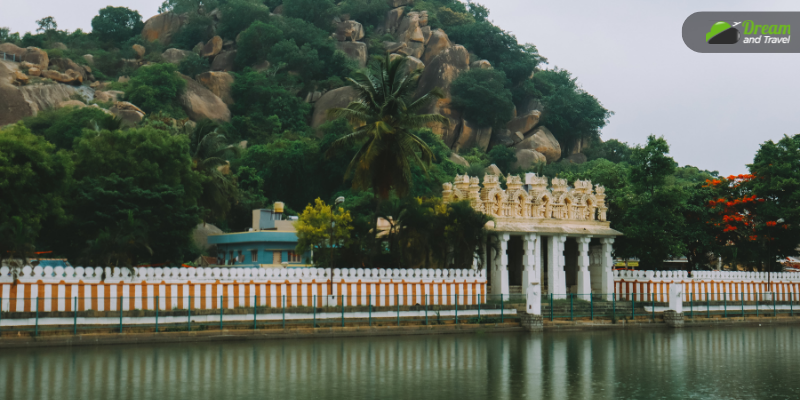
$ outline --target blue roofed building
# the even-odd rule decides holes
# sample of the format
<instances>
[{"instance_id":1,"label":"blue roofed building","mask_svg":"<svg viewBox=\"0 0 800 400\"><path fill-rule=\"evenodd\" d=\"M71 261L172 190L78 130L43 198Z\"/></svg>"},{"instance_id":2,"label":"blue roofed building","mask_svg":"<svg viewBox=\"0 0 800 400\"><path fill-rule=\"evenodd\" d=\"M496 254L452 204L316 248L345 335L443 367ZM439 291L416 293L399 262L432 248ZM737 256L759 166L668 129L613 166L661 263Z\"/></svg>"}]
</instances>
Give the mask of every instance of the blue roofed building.
<instances>
[{"instance_id":1,"label":"blue roofed building","mask_svg":"<svg viewBox=\"0 0 800 400\"><path fill-rule=\"evenodd\" d=\"M217 261L220 265L240 267L268 268L307 267L312 253L298 254L294 252L298 241L296 230L292 224L296 221L283 219L283 203L276 203L273 210L265 209L253 210L253 222L250 231L245 232L229 233L208 236L208 243L217 247Z\"/></svg>"}]
</instances>

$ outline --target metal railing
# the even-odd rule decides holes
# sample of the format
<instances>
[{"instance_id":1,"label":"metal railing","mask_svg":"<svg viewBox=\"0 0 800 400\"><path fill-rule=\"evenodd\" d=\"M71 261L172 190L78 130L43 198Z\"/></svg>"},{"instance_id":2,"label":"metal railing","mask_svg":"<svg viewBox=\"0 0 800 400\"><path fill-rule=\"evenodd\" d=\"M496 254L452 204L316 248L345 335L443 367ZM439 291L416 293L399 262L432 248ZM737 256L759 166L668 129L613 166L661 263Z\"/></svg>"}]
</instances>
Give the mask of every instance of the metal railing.
<instances>
[{"instance_id":1,"label":"metal railing","mask_svg":"<svg viewBox=\"0 0 800 400\"><path fill-rule=\"evenodd\" d=\"M57 334L102 333L193 331L237 329L261 330L359 326L386 326L503 323L520 320L513 303L525 302L520 298L507 295L419 295L421 302L403 305L404 295L364 295L363 305L345 305L354 301L349 295L331 296L277 296L279 307L266 306L262 296L248 296L244 307L230 307L234 296L195 297L191 296L182 297L179 305L173 297L167 305L162 296L144 297L92 297L0 298L0 335L23 332L38 336L44 333ZM13 301L31 304L31 311L11 311ZM213 304L213 309L199 309L200 302ZM45 311L65 307L68 311ZM93 310L86 305L92 305L104 310ZM302 305L304 300L310 300L310 305ZM335 305L325 306L328 300ZM136 305L149 309L137 309Z\"/></svg>"},{"instance_id":2,"label":"metal railing","mask_svg":"<svg viewBox=\"0 0 800 400\"><path fill-rule=\"evenodd\" d=\"M19 61L16 57L16 54L9 54L4 52L0 52L1 55L2 53L2 59L5 61L11 61L18 62L22 60L20 58Z\"/></svg>"}]
</instances>

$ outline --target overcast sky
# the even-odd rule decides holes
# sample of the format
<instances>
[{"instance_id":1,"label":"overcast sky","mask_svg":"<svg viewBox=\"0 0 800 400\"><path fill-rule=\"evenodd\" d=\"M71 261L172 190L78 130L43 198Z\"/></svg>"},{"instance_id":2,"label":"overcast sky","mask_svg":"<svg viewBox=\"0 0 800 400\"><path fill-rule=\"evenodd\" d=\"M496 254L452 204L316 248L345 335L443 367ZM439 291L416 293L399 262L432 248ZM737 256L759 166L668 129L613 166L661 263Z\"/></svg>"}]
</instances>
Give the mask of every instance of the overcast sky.
<instances>
[{"instance_id":1,"label":"overcast sky","mask_svg":"<svg viewBox=\"0 0 800 400\"><path fill-rule=\"evenodd\" d=\"M698 11L800 11L800 3L793 1L652 1L478 0L491 10L490 18L496 25L515 34L520 42L533 43L549 61L549 67L557 66L572 71L582 86L615 113L602 133L604 139L612 138L631 143L643 143L649 134L664 136L671 145L671 154L680 164L720 171L723 175L744 173L760 143L800 132L800 80L797 75L800 54L699 54L687 49L681 38L681 27L687 16ZM61 30L90 29L91 18L106 5L123 6L138 10L145 19L155 14L162 0L84 0L79 3L50 0L39 0L34 3L18 1L6 4L0 14L0 25L22 32L36 30L35 20L52 14Z\"/></svg>"}]
</instances>

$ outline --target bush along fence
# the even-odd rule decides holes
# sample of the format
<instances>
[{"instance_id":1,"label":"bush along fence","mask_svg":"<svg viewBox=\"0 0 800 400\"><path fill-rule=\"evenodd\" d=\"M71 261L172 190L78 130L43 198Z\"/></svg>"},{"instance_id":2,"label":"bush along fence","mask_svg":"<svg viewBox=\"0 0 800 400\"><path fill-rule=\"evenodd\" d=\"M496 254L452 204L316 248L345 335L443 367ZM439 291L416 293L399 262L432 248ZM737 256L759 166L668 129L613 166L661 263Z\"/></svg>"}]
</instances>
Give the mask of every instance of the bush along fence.
<instances>
[{"instance_id":1,"label":"bush along fence","mask_svg":"<svg viewBox=\"0 0 800 400\"><path fill-rule=\"evenodd\" d=\"M614 271L615 296L617 300L633 300L642 301L655 297L656 301L667 301L670 284L684 284L683 302L706 300L713 301L737 300L754 301L763 301L772 300L773 293L777 301L789 301L800 297L800 273L790 272L767 273L763 272L728 271L694 271L690 273L683 271Z\"/></svg>"}]
</instances>

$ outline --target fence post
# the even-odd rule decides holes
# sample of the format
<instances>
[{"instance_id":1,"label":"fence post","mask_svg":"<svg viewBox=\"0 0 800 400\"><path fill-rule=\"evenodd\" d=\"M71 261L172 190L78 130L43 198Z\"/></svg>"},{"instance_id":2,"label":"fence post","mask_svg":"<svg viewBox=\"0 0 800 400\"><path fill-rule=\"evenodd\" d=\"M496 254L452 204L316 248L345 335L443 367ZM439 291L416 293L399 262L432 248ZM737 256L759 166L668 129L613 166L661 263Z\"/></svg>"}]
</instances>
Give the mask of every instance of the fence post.
<instances>
[{"instance_id":1,"label":"fence post","mask_svg":"<svg viewBox=\"0 0 800 400\"><path fill-rule=\"evenodd\" d=\"M368 294L368 324L371 328L371 294L372 293Z\"/></svg>"},{"instance_id":2,"label":"fence post","mask_svg":"<svg viewBox=\"0 0 800 400\"><path fill-rule=\"evenodd\" d=\"M74 313L73 330L73 334L77 336L77 322L78 302L78 298L74 296Z\"/></svg>"},{"instance_id":3,"label":"fence post","mask_svg":"<svg viewBox=\"0 0 800 400\"><path fill-rule=\"evenodd\" d=\"M723 292L724 310L724 318L727 318L727 292L725 292L724 294Z\"/></svg>"},{"instance_id":4,"label":"fence post","mask_svg":"<svg viewBox=\"0 0 800 400\"><path fill-rule=\"evenodd\" d=\"M794 292L790 292L790 317L793 317L793 298ZM0 300L0 304L2 304L1 298Z\"/></svg>"},{"instance_id":5,"label":"fence post","mask_svg":"<svg viewBox=\"0 0 800 400\"><path fill-rule=\"evenodd\" d=\"M574 298L573 294L569 294L570 302L570 317L571 321L574 321Z\"/></svg>"},{"instance_id":6,"label":"fence post","mask_svg":"<svg viewBox=\"0 0 800 400\"><path fill-rule=\"evenodd\" d=\"M549 294L550 300L550 320L553 321L553 294L551 293Z\"/></svg>"},{"instance_id":7,"label":"fence post","mask_svg":"<svg viewBox=\"0 0 800 400\"><path fill-rule=\"evenodd\" d=\"M612 297L612 321L615 320L616 320L616 312L615 308L616 294L613 294Z\"/></svg>"},{"instance_id":8,"label":"fence post","mask_svg":"<svg viewBox=\"0 0 800 400\"><path fill-rule=\"evenodd\" d=\"M500 298L501 302L501 323L505 322L504 321L504 295L501 294Z\"/></svg>"},{"instance_id":9,"label":"fence post","mask_svg":"<svg viewBox=\"0 0 800 400\"><path fill-rule=\"evenodd\" d=\"M632 297L632 320L635 320L635 307L636 293L633 293Z\"/></svg>"},{"instance_id":10,"label":"fence post","mask_svg":"<svg viewBox=\"0 0 800 400\"><path fill-rule=\"evenodd\" d=\"M253 299L254 309L254 318L253 323L254 321L254 327L253 325L254 332L257 328L257 303L256 305L257 300L257 296L255 294L254 296L254 301Z\"/></svg>"},{"instance_id":11,"label":"fence post","mask_svg":"<svg viewBox=\"0 0 800 400\"><path fill-rule=\"evenodd\" d=\"M589 295L590 299L590 313L591 319L593 322L593 297L590 293Z\"/></svg>"},{"instance_id":12,"label":"fence post","mask_svg":"<svg viewBox=\"0 0 800 400\"><path fill-rule=\"evenodd\" d=\"M776 296L774 291L772 292L771 292L773 300L773 317L776 318L777 318L776 304Z\"/></svg>"},{"instance_id":13,"label":"fence post","mask_svg":"<svg viewBox=\"0 0 800 400\"><path fill-rule=\"evenodd\" d=\"M655 322L655 309L654 302L655 294L651 292L650 294L651 300L651 317L654 324Z\"/></svg>"},{"instance_id":14,"label":"fence post","mask_svg":"<svg viewBox=\"0 0 800 400\"><path fill-rule=\"evenodd\" d=\"M158 333L159 331L158 323L159 313L159 296L156 296L155 303L156 312L155 321L155 332Z\"/></svg>"},{"instance_id":15,"label":"fence post","mask_svg":"<svg viewBox=\"0 0 800 400\"><path fill-rule=\"evenodd\" d=\"M397 316L397 325L399 328L400 324L400 312L399 297L399 293L397 293L395 294L396 298Z\"/></svg>"},{"instance_id":16,"label":"fence post","mask_svg":"<svg viewBox=\"0 0 800 400\"><path fill-rule=\"evenodd\" d=\"M710 318L710 297L708 293L706 293L707 305L707 318L711 319Z\"/></svg>"},{"instance_id":17,"label":"fence post","mask_svg":"<svg viewBox=\"0 0 800 400\"><path fill-rule=\"evenodd\" d=\"M220 331L224 330L223 329L223 297L221 294L219 303L220 305Z\"/></svg>"},{"instance_id":18,"label":"fence post","mask_svg":"<svg viewBox=\"0 0 800 400\"><path fill-rule=\"evenodd\" d=\"M282 326L285 331L286 327L286 319L285 315L286 313L285 309L286 305L286 295L282 295Z\"/></svg>"},{"instance_id":19,"label":"fence post","mask_svg":"<svg viewBox=\"0 0 800 400\"><path fill-rule=\"evenodd\" d=\"M426 294L424 295L425 301L424 300L425 308L425 324L427 327L428 323L428 311L427 307L428 303L427 298L428 300L428 294ZM478 308L478 314L480 319L480 292L478 295L478 303L479 301Z\"/></svg>"},{"instance_id":20,"label":"fence post","mask_svg":"<svg viewBox=\"0 0 800 400\"><path fill-rule=\"evenodd\" d=\"M190 331L191 331L191 319L192 301L192 297L190 294L188 297L189 301L188 308L187 330Z\"/></svg>"},{"instance_id":21,"label":"fence post","mask_svg":"<svg viewBox=\"0 0 800 400\"><path fill-rule=\"evenodd\" d=\"M35 329L34 336L38 336L38 332L39 314L39 300L37 296L36 301L36 316Z\"/></svg>"},{"instance_id":22,"label":"fence post","mask_svg":"<svg viewBox=\"0 0 800 400\"><path fill-rule=\"evenodd\" d=\"M478 317L477 321L479 325L480 324L481 316L481 294L479 293L477 294L478 306ZM427 308L426 310L426 326L427 324Z\"/></svg>"},{"instance_id":23,"label":"fence post","mask_svg":"<svg viewBox=\"0 0 800 400\"><path fill-rule=\"evenodd\" d=\"M457 326L458 322L458 293L456 293L455 296L455 323Z\"/></svg>"},{"instance_id":24,"label":"fence post","mask_svg":"<svg viewBox=\"0 0 800 400\"><path fill-rule=\"evenodd\" d=\"M123 298L121 295L119 298L119 303L118 303L120 314L120 332L118 333L123 333L123 313L122 302Z\"/></svg>"},{"instance_id":25,"label":"fence post","mask_svg":"<svg viewBox=\"0 0 800 400\"><path fill-rule=\"evenodd\" d=\"M342 294L341 297L341 325L344 329L345 326L344 311L345 304L344 306L344 294Z\"/></svg>"},{"instance_id":26,"label":"fence post","mask_svg":"<svg viewBox=\"0 0 800 400\"><path fill-rule=\"evenodd\" d=\"M3 299L1 295L0 296L0 334L2 331L2 324L1 326L2 318L2 311Z\"/></svg>"},{"instance_id":27,"label":"fence post","mask_svg":"<svg viewBox=\"0 0 800 400\"><path fill-rule=\"evenodd\" d=\"M759 317L759 302L758 300L760 296L757 292L755 297L756 299L755 304L756 312L756 316Z\"/></svg>"},{"instance_id":28,"label":"fence post","mask_svg":"<svg viewBox=\"0 0 800 400\"><path fill-rule=\"evenodd\" d=\"M742 316L743 320L745 318L744 301L744 293L742 293L741 298L741 302Z\"/></svg>"},{"instance_id":29,"label":"fence post","mask_svg":"<svg viewBox=\"0 0 800 400\"><path fill-rule=\"evenodd\" d=\"M317 295L313 295L312 297L313 307L313 314L312 329L315 329L316 327L316 310L317 300L316 302Z\"/></svg>"}]
</instances>

